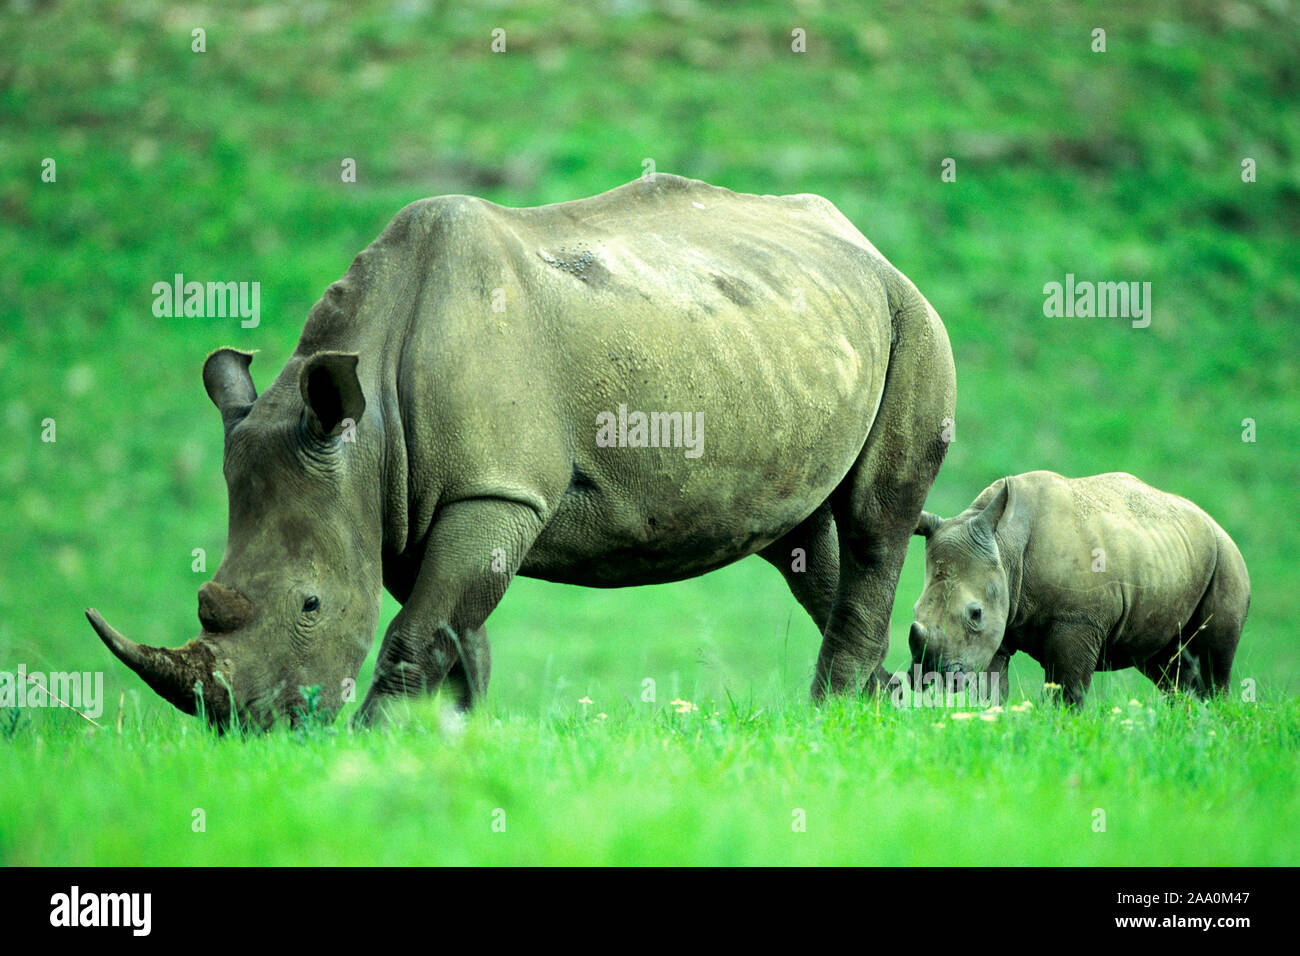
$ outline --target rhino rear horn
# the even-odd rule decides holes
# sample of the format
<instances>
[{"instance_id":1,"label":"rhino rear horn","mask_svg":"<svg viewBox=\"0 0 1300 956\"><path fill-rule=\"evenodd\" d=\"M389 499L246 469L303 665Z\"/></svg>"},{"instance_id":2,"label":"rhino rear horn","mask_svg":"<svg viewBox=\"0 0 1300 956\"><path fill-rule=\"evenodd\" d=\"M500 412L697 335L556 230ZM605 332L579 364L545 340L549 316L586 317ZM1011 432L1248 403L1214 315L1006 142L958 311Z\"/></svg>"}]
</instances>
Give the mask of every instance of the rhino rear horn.
<instances>
[{"instance_id":1,"label":"rhino rear horn","mask_svg":"<svg viewBox=\"0 0 1300 956\"><path fill-rule=\"evenodd\" d=\"M249 369L254 353L228 348L221 348L211 353L206 360L203 369L203 382L208 395L221 414L224 428L227 433L246 416L257 395Z\"/></svg>"},{"instance_id":2,"label":"rhino rear horn","mask_svg":"<svg viewBox=\"0 0 1300 956\"><path fill-rule=\"evenodd\" d=\"M213 678L214 659L211 651L196 640L179 649L157 648L138 644L126 638L109 625L95 609L86 609L86 617L105 645L164 699L188 715L197 714L197 694L201 692L210 711L217 713L229 711L228 695Z\"/></svg>"}]
</instances>

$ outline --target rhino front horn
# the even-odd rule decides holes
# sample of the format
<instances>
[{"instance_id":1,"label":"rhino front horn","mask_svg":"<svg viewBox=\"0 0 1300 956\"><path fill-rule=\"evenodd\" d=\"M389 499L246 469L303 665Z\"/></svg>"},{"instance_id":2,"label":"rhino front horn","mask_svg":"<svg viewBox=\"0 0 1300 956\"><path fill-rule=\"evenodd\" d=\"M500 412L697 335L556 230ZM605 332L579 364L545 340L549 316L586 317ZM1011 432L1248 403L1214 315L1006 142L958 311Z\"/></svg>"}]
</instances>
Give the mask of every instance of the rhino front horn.
<instances>
[{"instance_id":1,"label":"rhino front horn","mask_svg":"<svg viewBox=\"0 0 1300 956\"><path fill-rule=\"evenodd\" d=\"M209 710L224 710L228 700L225 689L212 679L214 658L210 649L194 640L181 649L157 648L138 644L126 638L109 625L94 608L85 611L88 621L113 654L140 676L160 696L187 714L194 715L197 711L196 686L201 688Z\"/></svg>"}]
</instances>

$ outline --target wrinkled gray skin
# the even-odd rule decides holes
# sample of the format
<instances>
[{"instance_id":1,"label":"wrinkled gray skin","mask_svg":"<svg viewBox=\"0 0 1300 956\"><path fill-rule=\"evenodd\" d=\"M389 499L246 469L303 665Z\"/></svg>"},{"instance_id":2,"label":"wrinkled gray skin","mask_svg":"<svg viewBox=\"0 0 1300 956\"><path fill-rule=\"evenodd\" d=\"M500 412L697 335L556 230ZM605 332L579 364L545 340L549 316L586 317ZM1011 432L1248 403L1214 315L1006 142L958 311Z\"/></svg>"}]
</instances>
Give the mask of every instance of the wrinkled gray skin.
<instances>
[{"instance_id":1,"label":"wrinkled gray skin","mask_svg":"<svg viewBox=\"0 0 1300 956\"><path fill-rule=\"evenodd\" d=\"M403 606L387 630L360 720L373 721L395 697L428 693L450 678L466 707L485 691L491 665L484 623L515 574L600 588L666 582L700 575L756 552L776 566L824 635L812 693L861 691L882 682L889 616L907 543L947 447L943 437L954 415L955 377L946 331L928 302L827 200L812 195L756 197L661 173L583 201L515 210L463 195L422 200L404 208L312 309L294 355L268 390L256 396L246 353L224 348L209 356L203 380L225 423L230 520L228 550L212 581L200 588L201 635L177 651L136 646L88 611L102 639L170 701L193 712L196 683L212 720L226 722L233 704L246 721L261 725L302 708L301 686L321 686L320 705L335 710L368 650L379 613L381 582ZM703 413L703 455L687 458L683 448L598 447L597 415L628 410Z\"/></svg>"},{"instance_id":2,"label":"wrinkled gray skin","mask_svg":"<svg viewBox=\"0 0 1300 956\"><path fill-rule=\"evenodd\" d=\"M996 675L1006 700L1008 659L1020 650L1044 666L1047 681L1060 685L1064 701L1077 704L1083 699L1095 671L1136 667L1165 691L1180 687L1204 697L1225 691L1250 599L1250 585L1242 555L1220 526L1192 502L1156 489L1123 472L1070 480L1046 470L1000 479L985 489L968 509L948 521L924 511L915 532L927 538L925 588L915 607L910 639L914 670Z\"/></svg>"}]
</instances>

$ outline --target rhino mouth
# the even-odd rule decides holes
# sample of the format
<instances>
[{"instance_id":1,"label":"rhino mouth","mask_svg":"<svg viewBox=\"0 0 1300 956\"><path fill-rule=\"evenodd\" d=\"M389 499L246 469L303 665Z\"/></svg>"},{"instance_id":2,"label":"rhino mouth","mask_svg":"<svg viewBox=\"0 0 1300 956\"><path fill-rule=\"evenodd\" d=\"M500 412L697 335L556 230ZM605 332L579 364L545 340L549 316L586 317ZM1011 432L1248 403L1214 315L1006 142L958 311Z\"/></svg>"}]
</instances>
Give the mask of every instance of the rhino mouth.
<instances>
[{"instance_id":1,"label":"rhino mouth","mask_svg":"<svg viewBox=\"0 0 1300 956\"><path fill-rule=\"evenodd\" d=\"M959 690L974 682L978 675L977 669L970 667L964 661L943 658L931 652L913 656L911 664L906 673L909 683L915 691L921 689L923 680L933 674L946 684L951 683Z\"/></svg>"},{"instance_id":2,"label":"rhino mouth","mask_svg":"<svg viewBox=\"0 0 1300 956\"><path fill-rule=\"evenodd\" d=\"M341 708L341 703L319 695L319 681L315 688L317 696L307 699L305 686L290 687L292 681L285 679L273 683L260 693L239 699L232 708L231 698L232 664L205 628L201 635L180 648L163 648L139 644L127 638L106 622L94 608L84 612L93 629L113 654L136 673L161 697L189 716L202 715L222 733L228 730L269 731L282 722L294 730L315 723L329 723Z\"/></svg>"}]
</instances>

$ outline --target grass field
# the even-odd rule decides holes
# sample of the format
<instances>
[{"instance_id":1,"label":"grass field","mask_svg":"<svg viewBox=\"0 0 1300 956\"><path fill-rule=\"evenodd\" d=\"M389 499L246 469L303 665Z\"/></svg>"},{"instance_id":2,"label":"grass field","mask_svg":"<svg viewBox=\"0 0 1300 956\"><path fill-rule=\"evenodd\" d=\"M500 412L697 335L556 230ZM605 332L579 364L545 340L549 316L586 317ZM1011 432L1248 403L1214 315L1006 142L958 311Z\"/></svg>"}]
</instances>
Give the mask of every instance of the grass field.
<instances>
[{"instance_id":1,"label":"grass field","mask_svg":"<svg viewBox=\"0 0 1300 956\"><path fill-rule=\"evenodd\" d=\"M1300 736L1300 709L1293 700L1208 708L1186 701L1169 704L1137 698L1079 716L1039 706L999 714L881 708L840 701L812 714L802 701L769 708L730 702L655 707L598 701L559 718L491 707L459 727L435 705L418 706L400 731L357 735L330 728L251 739L217 739L181 717L126 706L120 730L90 731L73 714L6 741L6 787L0 855L9 864L107 864L392 865L396 864L865 865L1294 865L1300 798L1291 786Z\"/></svg>"},{"instance_id":2,"label":"grass field","mask_svg":"<svg viewBox=\"0 0 1300 956\"><path fill-rule=\"evenodd\" d=\"M1300 667L1292 606L1300 525L1292 520L1300 461L1300 75L1293 60L1298 12L1276 3L1018 4L909 5L657 3L460 5L408 2L286 6L51 3L0 12L0 668L104 673L103 730L64 710L0 709L0 863L871 863L1296 864ZM1238 542L1250 570L1254 598L1233 677L1252 683L1210 706L1162 700L1133 672L1099 676L1083 712L1060 714L1040 699L1041 668L1015 660L1012 698L1035 706L985 718L843 700L816 711L805 700L819 636L773 569L753 558L701 579L646 590L594 591L519 579L489 622L494 661L489 703L461 729L429 704L392 732L351 736L343 725L219 741L159 700L107 654L81 615L91 605L135 639L176 646L196 633L194 592L219 564L226 520L219 420L199 381L203 356L221 344L259 350L253 378L264 387L291 353L309 307L401 206L422 196L460 192L527 206L590 195L640 176L645 162L747 193L816 192L832 200L924 293L946 321L958 369L958 435L927 506L948 516L998 476L1046 467L1071 476L1122 469L1201 504ZM1065 278L1152 282L1153 323L1044 317L1043 286ZM260 282L262 320L155 318L151 287L174 276ZM900 582L887 667L900 668L923 565L916 541ZM791 30L806 30L807 53L791 51ZM505 30L506 52L491 52L493 29ZM356 183L341 180L343 160L356 160Z\"/></svg>"}]
</instances>

